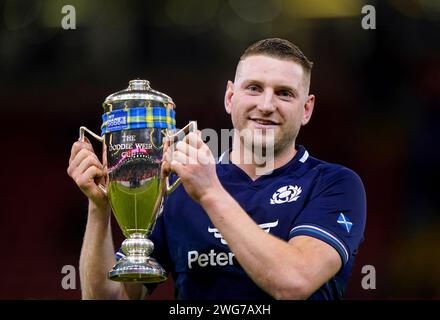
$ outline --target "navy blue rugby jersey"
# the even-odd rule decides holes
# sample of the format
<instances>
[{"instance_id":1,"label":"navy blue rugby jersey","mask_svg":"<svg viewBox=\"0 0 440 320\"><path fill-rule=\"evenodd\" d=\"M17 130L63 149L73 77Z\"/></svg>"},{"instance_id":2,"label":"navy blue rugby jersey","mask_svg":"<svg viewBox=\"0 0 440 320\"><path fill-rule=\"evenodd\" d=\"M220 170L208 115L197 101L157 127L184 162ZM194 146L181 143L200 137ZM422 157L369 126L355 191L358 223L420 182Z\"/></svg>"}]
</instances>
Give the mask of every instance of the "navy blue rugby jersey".
<instances>
[{"instance_id":1,"label":"navy blue rugby jersey","mask_svg":"<svg viewBox=\"0 0 440 320\"><path fill-rule=\"evenodd\" d=\"M366 219L366 199L363 185L357 174L343 166L329 163L310 157L304 146L296 145L298 152L291 161L267 175L261 176L254 181L235 164L217 163L217 174L223 186L263 230L281 239L288 241L295 236L304 235L319 239L331 245L340 255L342 262L342 267L336 275L309 297L309 299L339 299L343 296L359 246L362 242ZM167 199L162 212L150 237L156 247L152 255L166 269L171 272L175 281L175 294L177 299L272 299L272 297L262 290L252 281L241 267L220 233L212 223L203 208L189 197L181 184ZM269 266L269 262L261 261L263 265Z\"/></svg>"}]
</instances>

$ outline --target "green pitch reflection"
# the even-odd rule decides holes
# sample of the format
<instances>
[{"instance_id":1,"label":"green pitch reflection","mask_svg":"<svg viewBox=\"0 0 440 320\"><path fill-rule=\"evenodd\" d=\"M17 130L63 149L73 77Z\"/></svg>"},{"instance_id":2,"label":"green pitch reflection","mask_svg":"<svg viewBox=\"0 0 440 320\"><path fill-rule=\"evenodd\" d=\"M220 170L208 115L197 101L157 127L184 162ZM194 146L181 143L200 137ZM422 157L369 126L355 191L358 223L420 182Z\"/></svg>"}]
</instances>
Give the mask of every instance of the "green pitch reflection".
<instances>
[{"instance_id":1,"label":"green pitch reflection","mask_svg":"<svg viewBox=\"0 0 440 320\"><path fill-rule=\"evenodd\" d=\"M153 177L148 180L144 181L142 185L132 189L127 183L115 181L111 182L108 187L108 192L113 211L117 221L125 236L127 237L134 232L149 233L155 221L155 212L154 208L157 200L160 196L160 182L158 177Z\"/></svg>"}]
</instances>

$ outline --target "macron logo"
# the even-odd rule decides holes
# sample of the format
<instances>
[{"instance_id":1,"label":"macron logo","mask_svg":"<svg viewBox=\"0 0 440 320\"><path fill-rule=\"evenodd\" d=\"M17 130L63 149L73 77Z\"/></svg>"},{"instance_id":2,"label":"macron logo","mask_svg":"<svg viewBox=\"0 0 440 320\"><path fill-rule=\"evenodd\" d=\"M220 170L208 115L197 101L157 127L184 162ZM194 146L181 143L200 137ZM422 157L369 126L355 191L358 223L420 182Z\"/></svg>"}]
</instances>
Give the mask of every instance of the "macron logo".
<instances>
[{"instance_id":1,"label":"macron logo","mask_svg":"<svg viewBox=\"0 0 440 320\"><path fill-rule=\"evenodd\" d=\"M220 232L216 228L212 228L208 227L208 232L213 234L215 238L220 239L220 242L225 245L227 245L227 243L224 239ZM266 232L269 233L270 229L277 226L278 224L278 220L275 220L277 221L261 224L258 226Z\"/></svg>"}]
</instances>

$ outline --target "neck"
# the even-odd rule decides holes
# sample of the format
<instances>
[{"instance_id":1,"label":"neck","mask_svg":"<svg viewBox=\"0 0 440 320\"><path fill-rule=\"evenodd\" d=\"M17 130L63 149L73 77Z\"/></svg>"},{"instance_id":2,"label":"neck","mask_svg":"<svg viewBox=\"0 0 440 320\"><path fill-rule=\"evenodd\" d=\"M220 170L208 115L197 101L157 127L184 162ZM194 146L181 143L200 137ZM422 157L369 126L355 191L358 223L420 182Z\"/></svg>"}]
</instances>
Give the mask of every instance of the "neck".
<instances>
[{"instance_id":1,"label":"neck","mask_svg":"<svg viewBox=\"0 0 440 320\"><path fill-rule=\"evenodd\" d=\"M268 155L267 153L263 156L254 153L246 148L241 142L239 138L233 140L233 147L230 156L230 161L244 171L252 180L256 180L260 175L268 174L274 170L281 167L290 161L296 155L297 151L295 148L295 142L279 151Z\"/></svg>"}]
</instances>

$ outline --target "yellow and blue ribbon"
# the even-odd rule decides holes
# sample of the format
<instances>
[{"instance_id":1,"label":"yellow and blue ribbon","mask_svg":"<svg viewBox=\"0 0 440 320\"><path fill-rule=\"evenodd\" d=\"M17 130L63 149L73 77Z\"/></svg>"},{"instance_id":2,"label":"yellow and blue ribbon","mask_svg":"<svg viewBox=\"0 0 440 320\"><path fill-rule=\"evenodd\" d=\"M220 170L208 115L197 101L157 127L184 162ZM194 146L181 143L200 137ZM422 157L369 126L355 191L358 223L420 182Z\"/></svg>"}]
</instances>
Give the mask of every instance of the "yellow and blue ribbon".
<instances>
[{"instance_id":1,"label":"yellow and blue ribbon","mask_svg":"<svg viewBox=\"0 0 440 320\"><path fill-rule=\"evenodd\" d=\"M128 129L152 128L171 129L175 129L176 125L175 116L175 111L171 108L167 108L157 106L143 107L123 109L113 110L102 115L103 123L101 127L101 137L106 133Z\"/></svg>"}]
</instances>

